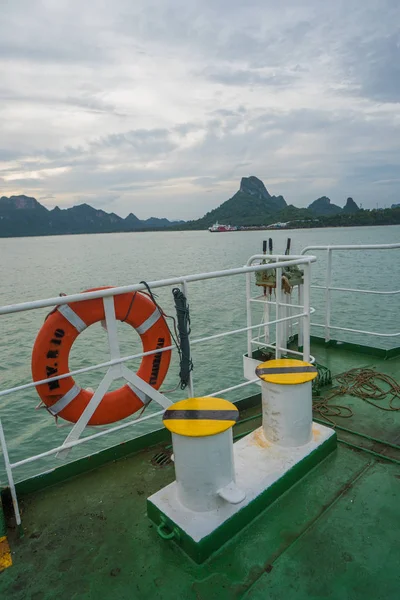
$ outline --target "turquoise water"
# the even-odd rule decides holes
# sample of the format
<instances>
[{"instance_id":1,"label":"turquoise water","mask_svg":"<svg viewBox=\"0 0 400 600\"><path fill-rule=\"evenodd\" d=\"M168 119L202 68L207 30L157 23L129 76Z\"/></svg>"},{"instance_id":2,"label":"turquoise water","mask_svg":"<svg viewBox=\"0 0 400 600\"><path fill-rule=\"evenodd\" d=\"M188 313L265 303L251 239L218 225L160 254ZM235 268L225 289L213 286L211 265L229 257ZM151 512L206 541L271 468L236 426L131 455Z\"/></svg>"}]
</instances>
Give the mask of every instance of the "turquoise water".
<instances>
[{"instance_id":1,"label":"turquoise water","mask_svg":"<svg viewBox=\"0 0 400 600\"><path fill-rule=\"evenodd\" d=\"M62 292L73 293L92 287L132 284L144 279L148 281L191 273L211 271L242 266L250 255L260 251L263 240L269 235L273 236L275 253L283 252L288 234L292 239L292 253L298 253L306 245L391 243L400 241L400 226L385 227L259 232L241 232L222 235L211 235L207 232L175 232L66 236L34 238L0 239L0 305L55 296ZM13 461L40 452L62 443L70 429L56 426L47 411L34 409L39 400L33 388L0 398L0 412ZM189 287L193 337L197 338L221 331L245 326L245 278L241 275L232 278L193 283ZM33 342L46 314L46 309L0 317L0 389L30 382L30 359ZM207 394L242 381L242 355L246 350L246 334L240 334L193 347L195 394ZM388 290L399 288L400 264L398 251L338 253L334 257L333 286ZM398 329L400 313L399 296L353 295L333 292L332 324L390 333ZM93 326L81 334L72 351L70 367L75 369L108 360L106 334L100 326ZM136 435L159 424L154 420L89 444L87 450L75 449L69 454L69 459ZM122 354L131 354L140 351L139 337L126 325L121 324L119 330ZM48 468L59 460L52 457L16 471L17 479ZM325 280L326 253L318 253L318 261L312 268L312 282L321 286ZM341 334L340 338L387 347L396 345L394 340ZM318 309L312 320L324 322L324 293L316 289L312 296L312 305ZM163 289L158 292L158 301L169 315L174 313L171 290ZM77 380L80 385L96 387L105 371L81 375ZM178 364L174 358L164 387L165 391L177 385ZM226 397L232 400L248 393L249 388ZM169 394L172 400L178 400L185 393L178 391ZM132 362L129 366L136 371L138 362ZM150 405L149 411L159 410L156 406ZM0 465L0 478L4 480Z\"/></svg>"}]
</instances>

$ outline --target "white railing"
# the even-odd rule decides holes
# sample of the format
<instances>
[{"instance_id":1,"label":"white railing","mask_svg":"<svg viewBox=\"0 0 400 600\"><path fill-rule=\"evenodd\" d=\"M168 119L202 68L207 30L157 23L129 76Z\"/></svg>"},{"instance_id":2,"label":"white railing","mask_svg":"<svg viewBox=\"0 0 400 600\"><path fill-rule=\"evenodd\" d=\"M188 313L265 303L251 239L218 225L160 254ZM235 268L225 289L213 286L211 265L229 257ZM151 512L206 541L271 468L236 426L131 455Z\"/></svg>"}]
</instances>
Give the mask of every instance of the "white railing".
<instances>
[{"instance_id":1,"label":"white railing","mask_svg":"<svg viewBox=\"0 0 400 600\"><path fill-rule=\"evenodd\" d=\"M317 246L307 246L301 251L301 255L305 255L309 251L327 251L327 257L326 280L325 286L311 285L311 289L320 289L325 291L325 318L324 323L311 323L312 326L324 328L324 333L325 341L328 342L331 338L331 330L343 331L352 333L382 337L387 338L392 338L400 336L400 332L388 333L376 332L350 328L341 326L333 326L331 323L332 299L331 291L367 294L382 295L386 296L400 294L400 290L373 290L354 288L336 287L332 286L332 260L333 252L355 250L361 251L372 250L371 251L400 249L400 243L392 244L366 245L339 245Z\"/></svg>"},{"instance_id":2,"label":"white railing","mask_svg":"<svg viewBox=\"0 0 400 600\"><path fill-rule=\"evenodd\" d=\"M70 303L102 298L104 303L106 326L110 355L110 360L105 362L41 380L23 384L0 391L1 397L43 384L106 367L108 370L78 421L74 424L63 444L41 453L13 462L10 459L3 427L0 418L0 440L17 523L19 525L21 521L14 480L13 470L22 466L52 455L65 456L73 447L132 426L161 415L172 402L167 396L154 389L126 367L124 363L133 359L176 349L172 346L123 357L120 354L113 296L139 291L146 291L147 287L141 283L128 286L118 287L16 304L0 307L0 316L36 309L65 305ZM281 325L298 319L302 326L304 347L302 355L305 361L309 359L310 342L309 338L310 326L310 265L317 259L313 256L292 256L289 261L287 256L273 255L268 258L274 261L267 264L252 265L253 257L246 266L234 269L196 274L149 282L148 286L153 290L162 287L179 285L188 299L188 283L245 274L248 305L251 285L251 275L258 271L276 270L277 280L280 281L284 259L284 266L302 265L304 269L304 303L291 307L301 309L299 313L280 316L282 302L280 288L278 285L275 302L278 319L261 322L263 327L276 326L276 356L280 356L281 352L290 352L282 344ZM97 407L113 381L121 377L163 407L160 411L123 423L84 437L80 437ZM248 326L195 339L190 339L190 346L241 333L247 332L251 340L251 331L260 327L260 323L253 325L248 311ZM256 380L250 380L213 392L209 396L230 392L252 384ZM195 396L193 378L191 377L188 388L189 397Z\"/></svg>"}]
</instances>

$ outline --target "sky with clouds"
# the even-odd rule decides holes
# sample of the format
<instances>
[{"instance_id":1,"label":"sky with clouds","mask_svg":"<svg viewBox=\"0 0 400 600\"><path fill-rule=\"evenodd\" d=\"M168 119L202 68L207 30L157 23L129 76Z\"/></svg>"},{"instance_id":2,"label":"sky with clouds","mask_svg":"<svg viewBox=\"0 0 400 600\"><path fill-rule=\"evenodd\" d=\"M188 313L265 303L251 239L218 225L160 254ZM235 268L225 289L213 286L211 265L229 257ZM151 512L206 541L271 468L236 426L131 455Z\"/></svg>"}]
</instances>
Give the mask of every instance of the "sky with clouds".
<instances>
[{"instance_id":1,"label":"sky with clouds","mask_svg":"<svg viewBox=\"0 0 400 600\"><path fill-rule=\"evenodd\" d=\"M319 0L103 0L0 0L0 196L22 193L34 196L48 207L65 207L84 202L125 216L131 211L141 218L153 216L188 219L199 217L234 194L242 176L255 175L263 180L271 194L283 194L288 202L302 207L324 194L341 206L350 195L366 209L400 202L400 0L338 0L330 3Z\"/></svg>"}]
</instances>

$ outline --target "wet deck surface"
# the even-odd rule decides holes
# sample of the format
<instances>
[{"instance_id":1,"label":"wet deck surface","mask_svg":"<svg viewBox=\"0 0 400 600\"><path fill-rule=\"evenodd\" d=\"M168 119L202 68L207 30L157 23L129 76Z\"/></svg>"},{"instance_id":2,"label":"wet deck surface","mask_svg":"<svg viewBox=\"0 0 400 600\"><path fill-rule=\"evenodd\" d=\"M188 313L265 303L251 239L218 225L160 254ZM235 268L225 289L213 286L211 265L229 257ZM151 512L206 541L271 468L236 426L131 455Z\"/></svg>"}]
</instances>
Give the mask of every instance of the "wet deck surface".
<instances>
[{"instance_id":1,"label":"wet deck surface","mask_svg":"<svg viewBox=\"0 0 400 600\"><path fill-rule=\"evenodd\" d=\"M159 449L153 448L48 489L25 497L22 502L25 537L20 539L10 530L9 538L12 547L14 566L0 574L0 596L2 600L88 599L186 599L229 600L238 598L279 600L327 598L341 600L398 599L400 586L400 552L398 542L398 524L400 520L400 466L340 444L338 449L202 566L195 565L173 544L160 539L146 515L146 497L174 479L173 466L154 466L152 459ZM400 439L400 413L378 410L359 399L345 396L339 402L353 407L354 416L350 419L337 418L344 427L395 443ZM316 359L337 374L354 367L374 365L377 369L400 379L400 358L386 361L337 349L315 348ZM389 456L397 451L375 443L373 451ZM369 441L352 435L351 442L372 449ZM242 425L235 431L247 430L259 423L256 419Z\"/></svg>"}]
</instances>

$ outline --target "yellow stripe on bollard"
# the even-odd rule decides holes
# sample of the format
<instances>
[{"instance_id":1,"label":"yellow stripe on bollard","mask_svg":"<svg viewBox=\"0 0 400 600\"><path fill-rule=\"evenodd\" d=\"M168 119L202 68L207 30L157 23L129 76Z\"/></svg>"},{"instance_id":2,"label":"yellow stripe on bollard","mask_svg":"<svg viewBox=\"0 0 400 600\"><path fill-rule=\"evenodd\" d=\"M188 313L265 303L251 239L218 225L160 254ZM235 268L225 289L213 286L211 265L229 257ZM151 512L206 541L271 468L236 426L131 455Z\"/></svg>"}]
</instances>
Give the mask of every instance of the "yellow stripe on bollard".
<instances>
[{"instance_id":1,"label":"yellow stripe on bollard","mask_svg":"<svg viewBox=\"0 0 400 600\"><path fill-rule=\"evenodd\" d=\"M214 435L224 432L233 426L238 418L239 412L235 405L223 399L206 397L208 398L199 397L180 401L169 407L163 415L163 422L166 428L173 433L184 436L191 437L202 437Z\"/></svg>"},{"instance_id":2,"label":"yellow stripe on bollard","mask_svg":"<svg viewBox=\"0 0 400 600\"><path fill-rule=\"evenodd\" d=\"M292 385L305 383L311 381L317 377L318 373L316 367L306 362L294 359L275 359L260 364L256 369L256 375L264 381L282 385Z\"/></svg>"}]
</instances>

